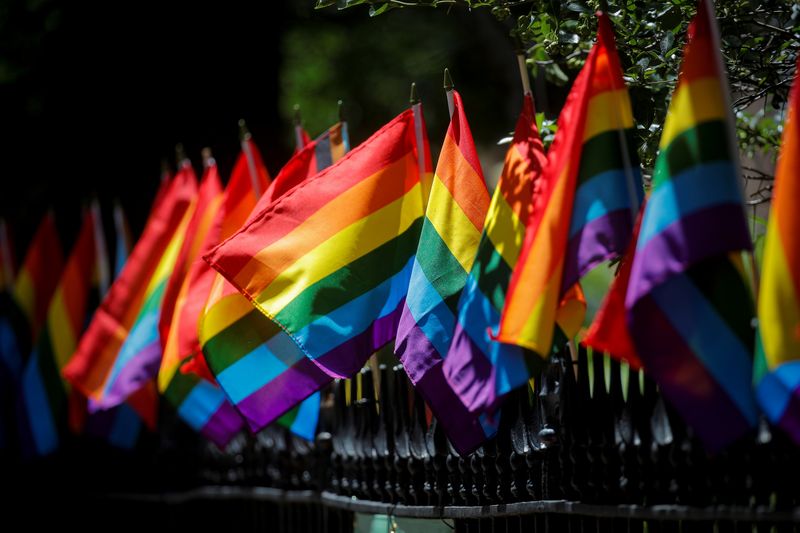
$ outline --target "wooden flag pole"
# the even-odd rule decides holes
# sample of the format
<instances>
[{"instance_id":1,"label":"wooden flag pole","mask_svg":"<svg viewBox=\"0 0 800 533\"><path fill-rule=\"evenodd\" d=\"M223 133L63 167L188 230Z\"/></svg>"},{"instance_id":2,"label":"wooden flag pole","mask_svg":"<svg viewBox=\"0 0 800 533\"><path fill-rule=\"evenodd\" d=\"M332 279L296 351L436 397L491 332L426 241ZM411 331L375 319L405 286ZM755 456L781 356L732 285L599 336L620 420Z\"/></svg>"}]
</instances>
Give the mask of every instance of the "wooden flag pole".
<instances>
[{"instance_id":1,"label":"wooden flag pole","mask_svg":"<svg viewBox=\"0 0 800 533\"><path fill-rule=\"evenodd\" d=\"M416 85L413 81L411 85L410 102L414 118L415 135L417 148L418 167L421 181L424 181L425 165L424 142L422 112L422 104L417 92Z\"/></svg>"},{"instance_id":2,"label":"wooden flag pole","mask_svg":"<svg viewBox=\"0 0 800 533\"><path fill-rule=\"evenodd\" d=\"M93 196L90 202L90 209L92 216L93 232L95 243L95 255L97 280L101 297L105 295L111 284L111 274L109 269L107 245L103 228L101 210L99 201L97 197Z\"/></svg>"},{"instance_id":3,"label":"wooden flag pole","mask_svg":"<svg viewBox=\"0 0 800 533\"><path fill-rule=\"evenodd\" d=\"M294 128L296 147L298 151L305 147L302 124L302 118L299 104L294 104Z\"/></svg>"},{"instance_id":4,"label":"wooden flag pole","mask_svg":"<svg viewBox=\"0 0 800 533\"><path fill-rule=\"evenodd\" d=\"M448 68L444 68L444 81L443 85L446 92L449 114L452 117L454 110L453 92L454 86L450 73Z\"/></svg>"},{"instance_id":5,"label":"wooden flag pole","mask_svg":"<svg viewBox=\"0 0 800 533\"><path fill-rule=\"evenodd\" d=\"M350 149L349 133L347 123L347 118L344 109L343 100L339 99L337 102L338 110L338 115L341 126L340 130L342 139L345 149L345 151L349 151Z\"/></svg>"},{"instance_id":6,"label":"wooden flag pole","mask_svg":"<svg viewBox=\"0 0 800 533\"><path fill-rule=\"evenodd\" d=\"M427 206L429 190L426 189L427 180L426 171L426 163L424 145L424 125L422 111L422 103L417 92L416 84L412 82L410 92L410 102L414 118L415 138L417 149L418 169L420 182L422 185L423 203L423 207Z\"/></svg>"},{"instance_id":7,"label":"wooden flag pole","mask_svg":"<svg viewBox=\"0 0 800 533\"><path fill-rule=\"evenodd\" d=\"M177 143L175 147L176 161L178 169L180 169L188 165L192 165L188 158L185 151L184 145L181 143Z\"/></svg>"},{"instance_id":8,"label":"wooden flag pole","mask_svg":"<svg viewBox=\"0 0 800 533\"><path fill-rule=\"evenodd\" d=\"M517 59L523 91L523 95L532 95L529 74L527 67L525 54L520 51L517 55Z\"/></svg>"},{"instance_id":9,"label":"wooden flag pole","mask_svg":"<svg viewBox=\"0 0 800 533\"><path fill-rule=\"evenodd\" d=\"M252 140L252 136L247 127L244 119L240 119L238 122L240 133L241 148L245 156L246 161L251 180L251 186L257 199L261 196L260 183L258 177L258 172L250 143Z\"/></svg>"}]
</instances>

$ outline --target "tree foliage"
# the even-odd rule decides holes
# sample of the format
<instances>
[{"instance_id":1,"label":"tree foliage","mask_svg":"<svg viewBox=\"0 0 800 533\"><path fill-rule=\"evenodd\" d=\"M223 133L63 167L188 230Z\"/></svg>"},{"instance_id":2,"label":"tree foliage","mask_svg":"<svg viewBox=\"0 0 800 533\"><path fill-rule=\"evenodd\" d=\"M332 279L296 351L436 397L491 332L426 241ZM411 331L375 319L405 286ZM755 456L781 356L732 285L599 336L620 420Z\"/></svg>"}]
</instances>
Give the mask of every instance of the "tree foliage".
<instances>
[{"instance_id":1,"label":"tree foliage","mask_svg":"<svg viewBox=\"0 0 800 533\"><path fill-rule=\"evenodd\" d=\"M370 15L375 16L400 7L421 7L447 9L488 9L499 20L509 25L509 34L524 49L531 72L536 77L542 76L550 84L566 86L583 64L596 32L595 10L605 8L614 25L625 78L630 90L639 134L639 150L646 175L652 168L671 93L676 83L687 26L697 8L697 0L584 0L338 0L318 0L317 8L336 5L341 9L368 4ZM763 155L774 158L779 144L784 105L793 75L795 58L800 47L800 5L792 0L718 0L716 6L724 58L727 65L740 146L744 155L751 157ZM747 177L764 181L763 174L753 171Z\"/></svg>"}]
</instances>

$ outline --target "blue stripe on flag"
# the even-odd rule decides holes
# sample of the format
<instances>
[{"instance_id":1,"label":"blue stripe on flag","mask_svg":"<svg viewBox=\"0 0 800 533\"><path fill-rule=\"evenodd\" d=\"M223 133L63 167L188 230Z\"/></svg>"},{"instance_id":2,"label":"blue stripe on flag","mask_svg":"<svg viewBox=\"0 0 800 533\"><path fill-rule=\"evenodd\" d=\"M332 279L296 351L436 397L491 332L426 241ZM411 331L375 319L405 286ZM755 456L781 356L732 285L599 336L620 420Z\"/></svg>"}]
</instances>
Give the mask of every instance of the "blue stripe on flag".
<instances>
[{"instance_id":1,"label":"blue stripe on flag","mask_svg":"<svg viewBox=\"0 0 800 533\"><path fill-rule=\"evenodd\" d=\"M228 367L217 376L217 380L224 389L233 403L237 404L258 390L305 356L293 340L282 330L268 340Z\"/></svg>"},{"instance_id":2,"label":"blue stripe on flag","mask_svg":"<svg viewBox=\"0 0 800 533\"><path fill-rule=\"evenodd\" d=\"M643 249L649 240L675 222L688 215L709 208L724 204L741 204L742 199L734 166L730 161L697 165L675 176L652 192L648 202L649 207L645 212L636 249Z\"/></svg>"},{"instance_id":3,"label":"blue stripe on flag","mask_svg":"<svg viewBox=\"0 0 800 533\"><path fill-rule=\"evenodd\" d=\"M319 415L321 395L318 390L299 405L298 411L290 429L293 433L307 440L312 441L315 439Z\"/></svg>"},{"instance_id":4,"label":"blue stripe on flag","mask_svg":"<svg viewBox=\"0 0 800 533\"><path fill-rule=\"evenodd\" d=\"M30 428L36 451L40 455L51 453L58 447L59 440L58 433L50 406L46 389L39 373L38 358L38 352L34 351L24 371L22 378L22 392L25 404L27 422Z\"/></svg>"},{"instance_id":5,"label":"blue stripe on flag","mask_svg":"<svg viewBox=\"0 0 800 533\"><path fill-rule=\"evenodd\" d=\"M495 388L499 395L504 394L526 382L529 378L527 366L524 361L524 355L522 349L517 346L491 341L486 328L499 326L500 315L492 304L480 290L474 277L470 274L467 279L460 301L459 323L473 344L492 364L496 369L496 377Z\"/></svg>"},{"instance_id":6,"label":"blue stripe on flag","mask_svg":"<svg viewBox=\"0 0 800 533\"><path fill-rule=\"evenodd\" d=\"M409 311L417 324L436 350L441 358L446 357L450 344L456 321L455 317L436 289L430 283L421 265L415 260L411 276L406 303Z\"/></svg>"},{"instance_id":7,"label":"blue stripe on flag","mask_svg":"<svg viewBox=\"0 0 800 533\"><path fill-rule=\"evenodd\" d=\"M108 440L111 444L119 448L129 450L134 447L138 439L142 426L141 420L136 412L128 404L124 403L115 408L114 419L109 433Z\"/></svg>"},{"instance_id":8,"label":"blue stripe on flag","mask_svg":"<svg viewBox=\"0 0 800 533\"><path fill-rule=\"evenodd\" d=\"M780 365L766 374L756 386L756 394L761 407L772 423L778 423L788 406L794 392L800 385L800 361L789 361Z\"/></svg>"},{"instance_id":9,"label":"blue stripe on flag","mask_svg":"<svg viewBox=\"0 0 800 533\"><path fill-rule=\"evenodd\" d=\"M411 258L401 270L371 290L352 300L326 315L319 318L296 333L295 337L304 345L308 354L313 358L322 356L366 330L374 321L394 312L406 295L414 258Z\"/></svg>"},{"instance_id":10,"label":"blue stripe on flag","mask_svg":"<svg viewBox=\"0 0 800 533\"><path fill-rule=\"evenodd\" d=\"M225 400L224 394L218 389L204 380L199 380L197 383L181 404L178 410L178 415L191 427L197 431L201 430L223 403Z\"/></svg>"},{"instance_id":11,"label":"blue stripe on flag","mask_svg":"<svg viewBox=\"0 0 800 533\"><path fill-rule=\"evenodd\" d=\"M575 194L570 230L569 235L571 239L576 234L587 224L611 212L623 209L630 209L630 195L628 190L626 173L623 169L616 169L603 172L594 176L580 185ZM636 183L640 182L642 178L636 177ZM633 169L638 176L639 169Z\"/></svg>"},{"instance_id":12,"label":"blue stripe on flag","mask_svg":"<svg viewBox=\"0 0 800 533\"><path fill-rule=\"evenodd\" d=\"M716 311L714 307L696 287L686 274L680 274L654 289L651 294L659 307L672 325L680 334L686 344L724 390L748 421L755 423L757 416L757 409L751 394L751 377L752 361L749 350L741 342Z\"/></svg>"}]
</instances>

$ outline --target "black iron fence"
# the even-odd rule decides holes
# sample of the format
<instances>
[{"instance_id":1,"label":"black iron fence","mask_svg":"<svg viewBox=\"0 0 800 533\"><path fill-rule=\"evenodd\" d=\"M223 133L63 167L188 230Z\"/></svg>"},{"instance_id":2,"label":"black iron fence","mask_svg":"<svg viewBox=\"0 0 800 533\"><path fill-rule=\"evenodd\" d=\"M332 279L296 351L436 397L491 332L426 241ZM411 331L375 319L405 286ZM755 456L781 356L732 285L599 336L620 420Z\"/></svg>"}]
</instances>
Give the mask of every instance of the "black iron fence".
<instances>
[{"instance_id":1,"label":"black iron fence","mask_svg":"<svg viewBox=\"0 0 800 533\"><path fill-rule=\"evenodd\" d=\"M254 436L241 435L223 451L195 439L190 446L184 429L167 430L152 447L154 476L149 474L132 489L123 482L94 491L108 513L130 509L133 501L140 503L138 516L158 515L163 523L234 526L240 531L351 531L354 512L443 520L458 531L613 532L702 531L795 531L800 529L800 455L791 441L765 424L726 451L709 455L660 395L653 382L609 359L579 349L575 363L567 356L555 356L530 386L514 392L504 401L498 435L472 454L461 456L455 451L400 366L365 367L355 379L336 381L325 395L317 439L312 444L275 425Z\"/></svg>"}]
</instances>

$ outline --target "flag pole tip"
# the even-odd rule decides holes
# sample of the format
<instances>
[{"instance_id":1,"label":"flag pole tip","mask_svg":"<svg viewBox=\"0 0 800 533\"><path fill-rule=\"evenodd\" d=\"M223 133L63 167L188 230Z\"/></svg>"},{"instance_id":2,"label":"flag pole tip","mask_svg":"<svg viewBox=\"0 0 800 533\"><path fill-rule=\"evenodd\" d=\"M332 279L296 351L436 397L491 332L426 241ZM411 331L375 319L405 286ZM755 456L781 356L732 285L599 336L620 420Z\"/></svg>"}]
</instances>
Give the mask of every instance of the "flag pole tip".
<instances>
[{"instance_id":1,"label":"flag pole tip","mask_svg":"<svg viewBox=\"0 0 800 533\"><path fill-rule=\"evenodd\" d=\"M244 118L240 118L238 122L240 141L244 141L250 138L251 135Z\"/></svg>"},{"instance_id":2,"label":"flag pole tip","mask_svg":"<svg viewBox=\"0 0 800 533\"><path fill-rule=\"evenodd\" d=\"M416 84L417 83L413 82L411 83L410 94L410 98L409 100L411 105L415 105L419 103L420 103L420 99L418 95Z\"/></svg>"},{"instance_id":3,"label":"flag pole tip","mask_svg":"<svg viewBox=\"0 0 800 533\"><path fill-rule=\"evenodd\" d=\"M338 116L339 122L345 122L346 120L346 116L345 118L343 99L338 99L337 104Z\"/></svg>"},{"instance_id":4,"label":"flag pole tip","mask_svg":"<svg viewBox=\"0 0 800 533\"><path fill-rule=\"evenodd\" d=\"M213 157L212 151L210 147L204 147L201 151L201 155L204 167L206 168L211 166L216 163Z\"/></svg>"},{"instance_id":5,"label":"flag pole tip","mask_svg":"<svg viewBox=\"0 0 800 533\"><path fill-rule=\"evenodd\" d=\"M445 90L447 91L451 91L454 89L454 85L448 68L444 68L444 78L443 85Z\"/></svg>"},{"instance_id":6,"label":"flag pole tip","mask_svg":"<svg viewBox=\"0 0 800 533\"><path fill-rule=\"evenodd\" d=\"M300 109L300 105L296 103L293 107L294 113L294 125L297 126L301 126L302 124L302 119Z\"/></svg>"},{"instance_id":7,"label":"flag pole tip","mask_svg":"<svg viewBox=\"0 0 800 533\"><path fill-rule=\"evenodd\" d=\"M184 146L182 143L177 143L175 148L176 160L179 167L187 160L187 158Z\"/></svg>"}]
</instances>

